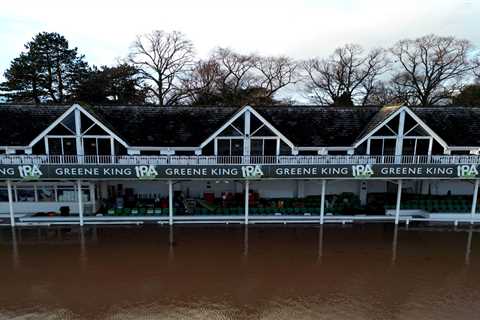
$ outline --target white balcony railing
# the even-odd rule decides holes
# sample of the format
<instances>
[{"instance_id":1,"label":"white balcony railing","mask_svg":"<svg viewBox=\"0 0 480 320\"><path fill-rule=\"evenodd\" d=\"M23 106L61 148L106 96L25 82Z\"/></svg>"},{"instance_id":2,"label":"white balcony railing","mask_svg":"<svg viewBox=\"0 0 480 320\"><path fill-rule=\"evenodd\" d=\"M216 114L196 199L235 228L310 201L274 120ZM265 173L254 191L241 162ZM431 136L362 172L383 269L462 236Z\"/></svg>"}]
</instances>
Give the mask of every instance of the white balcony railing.
<instances>
[{"instance_id":1,"label":"white balcony railing","mask_svg":"<svg viewBox=\"0 0 480 320\"><path fill-rule=\"evenodd\" d=\"M93 155L82 156L72 155L0 155L0 164L5 165L36 164L107 164L130 165L187 165L191 166L200 165L233 165L256 164L309 165L331 165L354 164L480 164L480 156L474 155L433 155L429 156L425 155L415 156L408 155L400 156L381 156L359 155L318 155L278 156L170 156L140 155L136 156L132 155L101 156Z\"/></svg>"}]
</instances>

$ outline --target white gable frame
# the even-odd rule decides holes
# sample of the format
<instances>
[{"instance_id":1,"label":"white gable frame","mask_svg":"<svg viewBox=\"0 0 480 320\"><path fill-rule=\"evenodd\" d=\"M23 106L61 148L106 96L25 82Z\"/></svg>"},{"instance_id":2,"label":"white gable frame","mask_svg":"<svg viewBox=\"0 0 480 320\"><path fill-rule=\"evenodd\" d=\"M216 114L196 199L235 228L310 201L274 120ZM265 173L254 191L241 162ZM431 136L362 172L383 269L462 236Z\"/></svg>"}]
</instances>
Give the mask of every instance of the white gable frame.
<instances>
[{"instance_id":1,"label":"white gable frame","mask_svg":"<svg viewBox=\"0 0 480 320\"><path fill-rule=\"evenodd\" d=\"M248 111L256 117L269 129L293 150L295 150L294 144L270 123L254 109L250 106L247 105L240 110L232 117L222 126L217 130L200 145L199 148L203 148L204 147L213 140L230 125L247 111Z\"/></svg>"},{"instance_id":2,"label":"white gable frame","mask_svg":"<svg viewBox=\"0 0 480 320\"><path fill-rule=\"evenodd\" d=\"M394 112L361 139L353 145L353 148L356 148L366 141L371 137L391 120L403 112L404 112L413 118L422 129L423 129L434 139L445 149L448 149L448 144L437 134L422 120L409 108L407 106L403 106Z\"/></svg>"},{"instance_id":3,"label":"white gable frame","mask_svg":"<svg viewBox=\"0 0 480 320\"><path fill-rule=\"evenodd\" d=\"M28 146L30 148L37 143L42 139L68 116L76 110L78 110L95 123L109 135L125 147L127 148L129 147L127 143L108 128L81 106L77 104L74 104L68 109L48 127L34 139L30 143Z\"/></svg>"}]
</instances>

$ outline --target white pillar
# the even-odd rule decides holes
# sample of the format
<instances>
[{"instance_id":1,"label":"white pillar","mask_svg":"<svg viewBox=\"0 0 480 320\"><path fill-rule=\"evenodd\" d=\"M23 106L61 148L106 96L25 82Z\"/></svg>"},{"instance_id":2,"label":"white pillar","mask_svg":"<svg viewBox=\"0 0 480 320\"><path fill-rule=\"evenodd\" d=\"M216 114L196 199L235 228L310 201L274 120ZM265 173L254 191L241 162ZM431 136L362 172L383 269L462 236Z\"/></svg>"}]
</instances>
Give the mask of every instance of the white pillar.
<instances>
[{"instance_id":1,"label":"white pillar","mask_svg":"<svg viewBox=\"0 0 480 320\"><path fill-rule=\"evenodd\" d=\"M244 114L244 155L246 156L250 156L251 152L250 137L250 123L251 115L250 110L246 110L246 112Z\"/></svg>"},{"instance_id":2,"label":"white pillar","mask_svg":"<svg viewBox=\"0 0 480 320\"><path fill-rule=\"evenodd\" d=\"M81 185L81 180L77 180L77 190L78 204L79 216L79 220L80 226L82 226L84 225L83 212L83 201Z\"/></svg>"},{"instance_id":3,"label":"white pillar","mask_svg":"<svg viewBox=\"0 0 480 320\"><path fill-rule=\"evenodd\" d=\"M248 225L249 221L249 182L247 179L245 182L245 215L244 224L247 225Z\"/></svg>"},{"instance_id":4,"label":"white pillar","mask_svg":"<svg viewBox=\"0 0 480 320\"><path fill-rule=\"evenodd\" d=\"M81 118L81 112L77 107L74 112L75 122L75 128L76 148L77 156L83 156L84 154L82 140ZM78 160L80 161L78 162L83 162L83 158L82 158Z\"/></svg>"},{"instance_id":5,"label":"white pillar","mask_svg":"<svg viewBox=\"0 0 480 320\"><path fill-rule=\"evenodd\" d=\"M398 180L398 184L397 197L396 203L395 220L395 224L398 225L399 221L400 211L401 199L402 189L402 185L403 181L402 180Z\"/></svg>"},{"instance_id":6,"label":"white pillar","mask_svg":"<svg viewBox=\"0 0 480 320\"><path fill-rule=\"evenodd\" d=\"M398 133L396 141L395 154L395 163L400 163L400 159L403 153L403 142L404 132L405 116L405 112L404 110L400 112L399 118L399 122Z\"/></svg>"},{"instance_id":7,"label":"white pillar","mask_svg":"<svg viewBox=\"0 0 480 320\"><path fill-rule=\"evenodd\" d=\"M169 180L168 183L169 201L169 225L173 225L173 184L172 180Z\"/></svg>"},{"instance_id":8,"label":"white pillar","mask_svg":"<svg viewBox=\"0 0 480 320\"><path fill-rule=\"evenodd\" d=\"M10 180L8 180L7 183L7 188L9 205L9 209L11 226L14 227L15 225L15 221L13 207L13 199L12 188L12 184Z\"/></svg>"},{"instance_id":9,"label":"white pillar","mask_svg":"<svg viewBox=\"0 0 480 320\"><path fill-rule=\"evenodd\" d=\"M323 225L324 223L325 202L326 181L324 178L322 181L321 192L320 217L320 224Z\"/></svg>"},{"instance_id":10,"label":"white pillar","mask_svg":"<svg viewBox=\"0 0 480 320\"><path fill-rule=\"evenodd\" d=\"M476 208L478 196L479 183L480 179L476 179L475 182L473 196L471 210L471 222L469 223L473 224L476 212Z\"/></svg>"}]
</instances>

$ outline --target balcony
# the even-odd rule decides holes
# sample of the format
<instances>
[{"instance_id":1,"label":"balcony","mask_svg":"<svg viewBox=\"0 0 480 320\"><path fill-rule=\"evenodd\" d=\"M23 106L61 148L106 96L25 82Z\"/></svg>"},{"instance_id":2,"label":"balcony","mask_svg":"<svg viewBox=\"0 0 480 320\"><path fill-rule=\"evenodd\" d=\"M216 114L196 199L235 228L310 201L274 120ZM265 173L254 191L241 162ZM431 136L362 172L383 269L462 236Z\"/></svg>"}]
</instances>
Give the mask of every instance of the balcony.
<instances>
[{"instance_id":1,"label":"balcony","mask_svg":"<svg viewBox=\"0 0 480 320\"><path fill-rule=\"evenodd\" d=\"M173 165L186 166L209 165L249 165L253 164L278 165L328 165L383 164L401 164L405 165L414 164L480 164L480 156L476 155L433 155L429 156L425 155L415 156L408 155L400 156L380 156L358 155L323 155L271 156L174 156L118 155L114 156L108 155L103 155L99 156L95 155L80 156L74 155L0 155L0 165L28 165L32 164L53 165L83 164L100 165L104 164L133 165Z\"/></svg>"}]
</instances>

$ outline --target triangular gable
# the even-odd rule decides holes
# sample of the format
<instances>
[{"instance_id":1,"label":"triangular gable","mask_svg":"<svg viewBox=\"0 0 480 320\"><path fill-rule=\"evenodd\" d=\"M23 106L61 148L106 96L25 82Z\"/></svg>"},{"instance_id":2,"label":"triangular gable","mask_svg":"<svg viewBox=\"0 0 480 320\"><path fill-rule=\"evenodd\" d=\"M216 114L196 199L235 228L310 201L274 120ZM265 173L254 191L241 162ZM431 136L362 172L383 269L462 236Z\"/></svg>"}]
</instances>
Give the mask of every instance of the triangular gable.
<instances>
[{"instance_id":1,"label":"triangular gable","mask_svg":"<svg viewBox=\"0 0 480 320\"><path fill-rule=\"evenodd\" d=\"M436 133L421 119L409 108L406 106L394 106L390 107L385 107L380 110L378 116L374 117L370 123L362 133L352 147L356 148L363 143L369 138L371 137L381 129L388 123L402 112L404 112L415 120L422 129L424 130L439 143L442 147L447 148L448 146L446 142Z\"/></svg>"},{"instance_id":2,"label":"triangular gable","mask_svg":"<svg viewBox=\"0 0 480 320\"><path fill-rule=\"evenodd\" d=\"M90 120L91 120L93 124L99 127L125 147L128 147L128 144L114 132L89 112L81 106L77 104L74 104L52 123L34 139L30 142L29 147L32 147L47 135L55 128L60 125L61 125L62 121L75 112L75 110L78 110Z\"/></svg>"},{"instance_id":3,"label":"triangular gable","mask_svg":"<svg viewBox=\"0 0 480 320\"><path fill-rule=\"evenodd\" d=\"M202 148L204 147L220 135L231 126L235 127L235 121L244 115L248 111L255 117L262 122L263 126L269 130L275 135L282 141L286 144L293 149L295 145L277 129L268 121L260 114L254 109L250 106L246 106L241 109L235 114L224 124L203 142L201 144L199 147Z\"/></svg>"}]
</instances>

